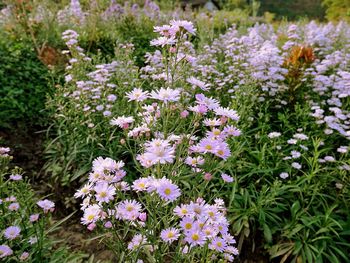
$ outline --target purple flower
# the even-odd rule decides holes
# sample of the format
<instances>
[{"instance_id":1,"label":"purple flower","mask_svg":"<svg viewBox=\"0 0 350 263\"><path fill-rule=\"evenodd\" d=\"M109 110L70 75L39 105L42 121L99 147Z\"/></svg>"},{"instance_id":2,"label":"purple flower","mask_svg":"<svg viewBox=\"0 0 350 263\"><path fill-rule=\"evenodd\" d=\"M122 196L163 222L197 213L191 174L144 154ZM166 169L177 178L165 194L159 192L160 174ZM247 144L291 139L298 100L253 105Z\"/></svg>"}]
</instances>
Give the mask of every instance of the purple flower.
<instances>
[{"instance_id":1,"label":"purple flower","mask_svg":"<svg viewBox=\"0 0 350 263\"><path fill-rule=\"evenodd\" d=\"M97 201L101 203L104 202L108 203L110 201L114 199L114 196L116 191L115 187L111 186L108 183L104 182L100 182L102 183L98 183L94 188L95 192L96 192L95 196Z\"/></svg>"},{"instance_id":2,"label":"purple flower","mask_svg":"<svg viewBox=\"0 0 350 263\"><path fill-rule=\"evenodd\" d=\"M221 177L224 181L225 182L230 183L234 181L234 178L224 173L223 174L222 172Z\"/></svg>"},{"instance_id":3,"label":"purple flower","mask_svg":"<svg viewBox=\"0 0 350 263\"><path fill-rule=\"evenodd\" d=\"M179 230L175 228L168 228L161 231L161 239L165 242L170 244L178 239L180 235L179 232Z\"/></svg>"},{"instance_id":4,"label":"purple flower","mask_svg":"<svg viewBox=\"0 0 350 263\"><path fill-rule=\"evenodd\" d=\"M11 240L12 240L18 237L21 231L21 229L17 226L11 226L7 228L6 228L4 232L4 235L6 239Z\"/></svg>"},{"instance_id":5,"label":"purple flower","mask_svg":"<svg viewBox=\"0 0 350 263\"><path fill-rule=\"evenodd\" d=\"M181 194L181 192L177 185L173 184L170 180L163 180L161 179L157 188L157 192L162 199L166 201L173 201L177 199Z\"/></svg>"},{"instance_id":6,"label":"purple flower","mask_svg":"<svg viewBox=\"0 0 350 263\"><path fill-rule=\"evenodd\" d=\"M11 203L8 207L9 210L12 211L17 211L18 210L20 206L19 203L15 202L17 203Z\"/></svg>"},{"instance_id":7,"label":"purple flower","mask_svg":"<svg viewBox=\"0 0 350 263\"><path fill-rule=\"evenodd\" d=\"M5 245L0 245L0 259L3 258L4 258L13 254L13 252L11 248L9 246Z\"/></svg>"},{"instance_id":8,"label":"purple flower","mask_svg":"<svg viewBox=\"0 0 350 263\"><path fill-rule=\"evenodd\" d=\"M53 212L55 206L54 202L51 201L47 199L43 200L41 200L37 202L37 205L43 209L44 211L44 213L46 213L50 211Z\"/></svg>"},{"instance_id":9,"label":"purple flower","mask_svg":"<svg viewBox=\"0 0 350 263\"><path fill-rule=\"evenodd\" d=\"M14 181L19 181L23 179L22 176L23 175L16 174L14 175L10 175L10 179Z\"/></svg>"},{"instance_id":10,"label":"purple flower","mask_svg":"<svg viewBox=\"0 0 350 263\"><path fill-rule=\"evenodd\" d=\"M31 214L29 218L30 222L32 222L32 223L37 221L39 218L39 214L32 214L32 216Z\"/></svg>"}]
</instances>

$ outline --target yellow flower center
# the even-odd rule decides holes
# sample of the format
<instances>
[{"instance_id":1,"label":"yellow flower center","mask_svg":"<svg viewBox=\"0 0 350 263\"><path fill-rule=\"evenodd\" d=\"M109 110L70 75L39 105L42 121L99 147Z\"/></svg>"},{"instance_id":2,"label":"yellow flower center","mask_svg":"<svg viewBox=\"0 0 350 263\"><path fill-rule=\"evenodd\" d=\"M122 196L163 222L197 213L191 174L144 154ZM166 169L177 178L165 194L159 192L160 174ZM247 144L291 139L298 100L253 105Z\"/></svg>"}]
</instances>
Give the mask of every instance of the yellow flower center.
<instances>
[{"instance_id":1,"label":"yellow flower center","mask_svg":"<svg viewBox=\"0 0 350 263\"><path fill-rule=\"evenodd\" d=\"M186 223L185 225L185 229L187 229L188 230L192 228L192 224L190 223Z\"/></svg>"},{"instance_id":2,"label":"yellow flower center","mask_svg":"<svg viewBox=\"0 0 350 263\"><path fill-rule=\"evenodd\" d=\"M212 150L212 146L211 145L207 145L206 144L205 149L210 150Z\"/></svg>"},{"instance_id":3,"label":"yellow flower center","mask_svg":"<svg viewBox=\"0 0 350 263\"><path fill-rule=\"evenodd\" d=\"M174 233L173 232L169 232L167 235L168 238L170 238L174 237Z\"/></svg>"},{"instance_id":4,"label":"yellow flower center","mask_svg":"<svg viewBox=\"0 0 350 263\"><path fill-rule=\"evenodd\" d=\"M107 196L107 193L103 191L104 192L100 192L100 197L104 198L105 197Z\"/></svg>"},{"instance_id":5,"label":"yellow flower center","mask_svg":"<svg viewBox=\"0 0 350 263\"><path fill-rule=\"evenodd\" d=\"M89 220L87 221L90 221L94 219L94 215L88 215L87 219Z\"/></svg>"},{"instance_id":6,"label":"yellow flower center","mask_svg":"<svg viewBox=\"0 0 350 263\"><path fill-rule=\"evenodd\" d=\"M193 233L195 234L192 234L192 240L194 241L198 241L199 239L199 235L197 233Z\"/></svg>"},{"instance_id":7,"label":"yellow flower center","mask_svg":"<svg viewBox=\"0 0 350 263\"><path fill-rule=\"evenodd\" d=\"M164 190L164 192L166 195L170 195L171 193L171 189L167 188Z\"/></svg>"}]
</instances>

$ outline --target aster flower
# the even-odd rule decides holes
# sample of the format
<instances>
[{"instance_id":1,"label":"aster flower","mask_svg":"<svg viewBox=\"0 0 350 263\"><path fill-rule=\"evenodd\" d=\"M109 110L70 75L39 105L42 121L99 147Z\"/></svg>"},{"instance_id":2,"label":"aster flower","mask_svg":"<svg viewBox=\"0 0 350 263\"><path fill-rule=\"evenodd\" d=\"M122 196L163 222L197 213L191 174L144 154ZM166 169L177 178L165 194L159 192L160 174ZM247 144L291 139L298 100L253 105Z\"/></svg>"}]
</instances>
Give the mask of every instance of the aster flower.
<instances>
[{"instance_id":1,"label":"aster flower","mask_svg":"<svg viewBox=\"0 0 350 263\"><path fill-rule=\"evenodd\" d=\"M223 116L231 119L235 121L238 121L239 119L239 117L236 111L231 109L222 107L217 107L219 108L214 109L215 114L219 116Z\"/></svg>"},{"instance_id":2,"label":"aster flower","mask_svg":"<svg viewBox=\"0 0 350 263\"><path fill-rule=\"evenodd\" d=\"M270 139L277 138L281 136L281 133L277 132L272 132L268 134L268 136Z\"/></svg>"},{"instance_id":3,"label":"aster flower","mask_svg":"<svg viewBox=\"0 0 350 263\"><path fill-rule=\"evenodd\" d=\"M158 194L163 200L168 201L175 201L181 194L181 192L177 185L173 184L170 180L160 180L159 184L157 188L157 192Z\"/></svg>"},{"instance_id":4,"label":"aster flower","mask_svg":"<svg viewBox=\"0 0 350 263\"><path fill-rule=\"evenodd\" d=\"M205 244L205 240L204 236L202 232L198 230L193 230L185 233L185 238L184 240L191 245L194 246L198 245L199 246L203 246Z\"/></svg>"},{"instance_id":5,"label":"aster flower","mask_svg":"<svg viewBox=\"0 0 350 263\"><path fill-rule=\"evenodd\" d=\"M170 244L178 239L180 235L179 230L175 228L168 228L161 231L161 239L165 242Z\"/></svg>"},{"instance_id":6,"label":"aster flower","mask_svg":"<svg viewBox=\"0 0 350 263\"><path fill-rule=\"evenodd\" d=\"M134 250L147 243L147 238L141 234L136 234L129 243L128 245L128 249L130 250Z\"/></svg>"},{"instance_id":7,"label":"aster flower","mask_svg":"<svg viewBox=\"0 0 350 263\"><path fill-rule=\"evenodd\" d=\"M103 202L107 203L110 201L114 199L115 191L116 191L115 187L112 186L107 183L103 182L96 184L96 186L94 188L96 200L97 201L101 203Z\"/></svg>"},{"instance_id":8,"label":"aster flower","mask_svg":"<svg viewBox=\"0 0 350 263\"><path fill-rule=\"evenodd\" d=\"M219 100L214 99L210 97L207 97L203 94L196 94L195 96L197 104L206 106L209 110L213 110L219 107L220 105L218 101Z\"/></svg>"},{"instance_id":9,"label":"aster flower","mask_svg":"<svg viewBox=\"0 0 350 263\"><path fill-rule=\"evenodd\" d=\"M126 117L124 116L120 116L122 117L114 118L109 123L113 126L118 126L123 129L130 127L128 126L134 122L134 118L132 116Z\"/></svg>"},{"instance_id":10,"label":"aster flower","mask_svg":"<svg viewBox=\"0 0 350 263\"><path fill-rule=\"evenodd\" d=\"M43 209L45 214L46 213L49 211L53 212L52 211L54 210L55 206L54 202L51 201L47 199L43 200L41 200L37 202L37 205Z\"/></svg>"},{"instance_id":11,"label":"aster flower","mask_svg":"<svg viewBox=\"0 0 350 263\"><path fill-rule=\"evenodd\" d=\"M9 210L12 211L17 211L18 210L20 206L19 203L15 202L17 203L11 203L8 207Z\"/></svg>"},{"instance_id":12,"label":"aster flower","mask_svg":"<svg viewBox=\"0 0 350 263\"><path fill-rule=\"evenodd\" d=\"M124 200L117 205L116 210L116 214L117 218L131 221L135 221L138 218L141 211L141 204L135 200Z\"/></svg>"},{"instance_id":13,"label":"aster flower","mask_svg":"<svg viewBox=\"0 0 350 263\"><path fill-rule=\"evenodd\" d=\"M16 174L14 175L10 175L10 179L14 181L19 181L23 179L22 175Z\"/></svg>"},{"instance_id":14,"label":"aster flower","mask_svg":"<svg viewBox=\"0 0 350 263\"><path fill-rule=\"evenodd\" d=\"M7 257L12 255L13 253L12 249L9 246L5 245L0 245L0 259L3 258Z\"/></svg>"},{"instance_id":15,"label":"aster flower","mask_svg":"<svg viewBox=\"0 0 350 263\"><path fill-rule=\"evenodd\" d=\"M189 21L183 20L174 20L170 21L170 23L171 26L170 31L171 35L174 35L182 29L183 29L187 32L193 35L195 35L196 30L194 27L193 23Z\"/></svg>"},{"instance_id":16,"label":"aster flower","mask_svg":"<svg viewBox=\"0 0 350 263\"><path fill-rule=\"evenodd\" d=\"M214 237L211 242L209 246L209 249L218 251L219 252L223 252L225 251L227 246L226 241L222 238L218 237Z\"/></svg>"},{"instance_id":17,"label":"aster flower","mask_svg":"<svg viewBox=\"0 0 350 263\"><path fill-rule=\"evenodd\" d=\"M89 194L91 190L93 185L91 184L85 184L81 189L77 191L74 195L75 198L83 198Z\"/></svg>"},{"instance_id":18,"label":"aster flower","mask_svg":"<svg viewBox=\"0 0 350 263\"><path fill-rule=\"evenodd\" d=\"M204 125L207 126L219 126L221 125L221 121L219 119L213 118L215 119L205 119L203 122Z\"/></svg>"},{"instance_id":19,"label":"aster flower","mask_svg":"<svg viewBox=\"0 0 350 263\"><path fill-rule=\"evenodd\" d=\"M177 42L175 38L171 37L170 38L161 36L162 37L160 37L156 39L151 40L150 43L151 46L159 46L163 47L167 45L173 46L171 45L173 45Z\"/></svg>"},{"instance_id":20,"label":"aster flower","mask_svg":"<svg viewBox=\"0 0 350 263\"><path fill-rule=\"evenodd\" d=\"M185 163L193 167L197 167L199 165L203 165L205 161L205 159L204 158L200 156L196 157L192 157L188 156L185 160Z\"/></svg>"},{"instance_id":21,"label":"aster flower","mask_svg":"<svg viewBox=\"0 0 350 263\"><path fill-rule=\"evenodd\" d=\"M182 204L179 206L175 207L174 212L174 214L181 218L185 216L186 216L190 215L187 213L189 213L188 209L188 205Z\"/></svg>"},{"instance_id":22,"label":"aster flower","mask_svg":"<svg viewBox=\"0 0 350 263\"><path fill-rule=\"evenodd\" d=\"M126 97L130 100L127 101L135 101L140 102L146 100L149 96L148 92L138 88L134 88L131 92L126 93Z\"/></svg>"},{"instance_id":23,"label":"aster flower","mask_svg":"<svg viewBox=\"0 0 350 263\"><path fill-rule=\"evenodd\" d=\"M15 239L16 238L20 235L21 230L20 227L16 226L11 226L7 228L6 228L4 232L4 235L6 239L11 240Z\"/></svg>"},{"instance_id":24,"label":"aster flower","mask_svg":"<svg viewBox=\"0 0 350 263\"><path fill-rule=\"evenodd\" d=\"M181 93L179 89L172 89L168 88L166 89L162 88L154 92L153 90L151 93L151 97L158 100L165 102L163 103L171 102L175 102L179 100L180 98L180 93Z\"/></svg>"},{"instance_id":25,"label":"aster flower","mask_svg":"<svg viewBox=\"0 0 350 263\"><path fill-rule=\"evenodd\" d=\"M232 136L236 137L241 135L241 131L235 127L230 125L228 125L224 127L223 132L225 135Z\"/></svg>"},{"instance_id":26,"label":"aster flower","mask_svg":"<svg viewBox=\"0 0 350 263\"><path fill-rule=\"evenodd\" d=\"M201 81L194 77L189 77L187 80L187 82L193 85L193 87L197 87L203 90L204 91L208 91L209 89L208 87L209 85L202 81Z\"/></svg>"},{"instance_id":27,"label":"aster flower","mask_svg":"<svg viewBox=\"0 0 350 263\"><path fill-rule=\"evenodd\" d=\"M81 220L83 225L87 225L93 223L94 223L100 218L101 208L96 204L89 206L84 210L84 214Z\"/></svg>"},{"instance_id":28,"label":"aster flower","mask_svg":"<svg viewBox=\"0 0 350 263\"><path fill-rule=\"evenodd\" d=\"M138 179L133 182L132 189L137 192L144 191L146 191L149 185L150 179L148 178L140 178Z\"/></svg>"},{"instance_id":29,"label":"aster flower","mask_svg":"<svg viewBox=\"0 0 350 263\"><path fill-rule=\"evenodd\" d=\"M225 182L230 183L234 181L234 178L224 173L223 174L222 172L221 177L224 181Z\"/></svg>"},{"instance_id":30,"label":"aster flower","mask_svg":"<svg viewBox=\"0 0 350 263\"><path fill-rule=\"evenodd\" d=\"M279 176L281 177L279 178L285 179L289 177L289 174L285 172L282 172Z\"/></svg>"},{"instance_id":31,"label":"aster flower","mask_svg":"<svg viewBox=\"0 0 350 263\"><path fill-rule=\"evenodd\" d=\"M30 222L32 222L32 223L37 221L39 218L39 214L32 214L32 216L31 214L29 218Z\"/></svg>"}]
</instances>

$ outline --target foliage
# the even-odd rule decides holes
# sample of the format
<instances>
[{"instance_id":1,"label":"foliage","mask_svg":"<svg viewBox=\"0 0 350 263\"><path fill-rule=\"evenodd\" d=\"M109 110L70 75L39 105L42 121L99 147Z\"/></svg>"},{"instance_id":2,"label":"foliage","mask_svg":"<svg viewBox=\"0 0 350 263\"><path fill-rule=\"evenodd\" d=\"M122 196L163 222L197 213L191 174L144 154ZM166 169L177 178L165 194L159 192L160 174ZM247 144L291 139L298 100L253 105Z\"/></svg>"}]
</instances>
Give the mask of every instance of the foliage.
<instances>
[{"instance_id":1,"label":"foliage","mask_svg":"<svg viewBox=\"0 0 350 263\"><path fill-rule=\"evenodd\" d=\"M37 199L27 179L23 179L23 173L21 169L17 167L9 171L9 163L12 158L8 153L9 148L0 147L0 226L1 232L0 245L0 259L4 262L18 262L22 261L35 262L79 262L85 256L81 254L69 254L68 250L63 244L58 250L54 249L58 242L53 240L48 235L57 229L67 218L54 224L52 222L51 213L54 209L54 203L46 199L42 200Z\"/></svg>"},{"instance_id":2,"label":"foliage","mask_svg":"<svg viewBox=\"0 0 350 263\"><path fill-rule=\"evenodd\" d=\"M348 0L325 0L321 3L327 8L326 11L326 16L328 20L332 21L336 21L343 20L350 21L350 1Z\"/></svg>"},{"instance_id":3,"label":"foliage","mask_svg":"<svg viewBox=\"0 0 350 263\"><path fill-rule=\"evenodd\" d=\"M11 127L17 121L24 121L31 120L30 125L39 125L45 122L46 115L44 111L45 105L46 95L51 93L53 89L47 85L47 79L49 76L48 70L37 57L35 52L31 45L26 41L22 42L16 41L3 36L0 40L0 55L2 58L2 62L0 66L0 98L1 96L0 105L1 110L0 115L0 126L5 127Z\"/></svg>"}]
</instances>

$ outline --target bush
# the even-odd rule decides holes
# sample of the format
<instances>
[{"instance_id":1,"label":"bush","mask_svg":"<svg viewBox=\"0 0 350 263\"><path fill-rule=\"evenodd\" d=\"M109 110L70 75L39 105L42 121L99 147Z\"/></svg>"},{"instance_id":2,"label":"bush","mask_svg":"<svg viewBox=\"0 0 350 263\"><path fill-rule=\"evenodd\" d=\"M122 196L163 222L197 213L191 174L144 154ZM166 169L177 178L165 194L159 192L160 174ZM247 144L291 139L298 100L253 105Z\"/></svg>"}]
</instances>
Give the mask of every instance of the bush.
<instances>
[{"instance_id":1,"label":"bush","mask_svg":"<svg viewBox=\"0 0 350 263\"><path fill-rule=\"evenodd\" d=\"M42 125L45 121L46 115L44 111L46 96L51 93L53 89L47 82L49 75L47 67L39 60L32 46L29 42L23 41L22 42L11 40L8 37L0 36L0 55L1 59L0 68L0 126L10 128L16 122L24 121L29 125Z\"/></svg>"}]
</instances>

